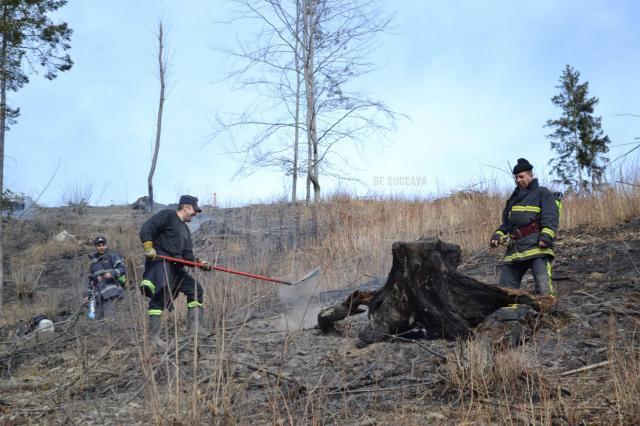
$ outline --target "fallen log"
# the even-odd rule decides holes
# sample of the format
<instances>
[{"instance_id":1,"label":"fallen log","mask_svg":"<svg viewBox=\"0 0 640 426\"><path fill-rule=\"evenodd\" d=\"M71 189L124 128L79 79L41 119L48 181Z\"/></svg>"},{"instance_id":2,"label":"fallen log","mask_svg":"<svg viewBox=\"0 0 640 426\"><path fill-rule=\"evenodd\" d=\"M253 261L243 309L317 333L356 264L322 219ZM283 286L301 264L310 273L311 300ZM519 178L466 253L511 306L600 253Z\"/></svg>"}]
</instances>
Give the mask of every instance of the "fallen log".
<instances>
[{"instance_id":1,"label":"fallen log","mask_svg":"<svg viewBox=\"0 0 640 426\"><path fill-rule=\"evenodd\" d=\"M321 330L327 332L335 330L335 322L362 311L361 304L368 307L368 323L359 334L360 346L379 341L386 336L402 333L412 329L418 324L425 328L430 338L442 338L453 340L471 336L475 327L496 310L514 304L526 304L539 312L551 307L555 301L552 297L536 296L522 290L508 289L486 284L463 274L456 269L461 261L461 250L459 246L432 238L408 242L399 242L392 244L393 264L386 283L382 288L369 292L356 291L339 304L325 308L318 313L318 325Z\"/></svg>"}]
</instances>

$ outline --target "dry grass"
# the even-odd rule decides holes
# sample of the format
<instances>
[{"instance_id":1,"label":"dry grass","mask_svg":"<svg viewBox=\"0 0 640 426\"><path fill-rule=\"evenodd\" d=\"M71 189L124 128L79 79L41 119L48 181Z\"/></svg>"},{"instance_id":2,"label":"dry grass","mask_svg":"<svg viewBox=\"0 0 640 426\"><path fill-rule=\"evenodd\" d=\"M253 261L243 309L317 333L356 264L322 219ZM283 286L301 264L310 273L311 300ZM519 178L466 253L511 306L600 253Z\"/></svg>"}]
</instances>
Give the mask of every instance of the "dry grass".
<instances>
[{"instance_id":1,"label":"dry grass","mask_svg":"<svg viewBox=\"0 0 640 426\"><path fill-rule=\"evenodd\" d=\"M619 338L615 333L615 328L611 328L609 338L608 363L598 371L577 374L564 379L558 373L546 370L541 366L544 360L540 359L535 347L497 349L482 340L471 340L459 343L455 350L447 354L443 372L448 380L449 418L464 422L472 421L489 424L497 422L501 424L618 424L622 425L635 424L640 412L638 393L640 389L640 352L633 334L628 338Z\"/></svg>"},{"instance_id":2,"label":"dry grass","mask_svg":"<svg viewBox=\"0 0 640 426\"><path fill-rule=\"evenodd\" d=\"M33 299L36 291L38 282L43 274L44 270L42 263L29 258L22 257L19 257L12 259L11 264L12 278L15 283L16 293L18 300L25 301Z\"/></svg>"},{"instance_id":3,"label":"dry grass","mask_svg":"<svg viewBox=\"0 0 640 426\"><path fill-rule=\"evenodd\" d=\"M629 419L638 419L640 415L640 377L640 349L637 344L635 334L630 339L622 341L619 346L616 343L615 334L611 334L608 354L610 381L612 385L611 393L615 405L617 416L617 421L621 424L631 423ZM612 326L611 331L616 331Z\"/></svg>"},{"instance_id":4,"label":"dry grass","mask_svg":"<svg viewBox=\"0 0 640 426\"><path fill-rule=\"evenodd\" d=\"M563 399L559 388L554 388L545 376L536 359L527 354L524 348L495 350L483 340L470 340L459 344L456 350L447 355L445 371L448 377L453 396L450 411L463 421L478 420L488 423L496 421L500 423L518 423L522 422L548 424L566 419Z\"/></svg>"},{"instance_id":5,"label":"dry grass","mask_svg":"<svg viewBox=\"0 0 640 426\"><path fill-rule=\"evenodd\" d=\"M461 245L464 255L470 255L486 248L490 237L499 225L508 193L497 193L488 189L471 192L464 192L429 200L415 200L399 198L369 199L359 199L341 194L330 197L319 206L320 234L318 241L309 241L302 250L286 252L282 261L273 265L286 271L296 267L302 270L321 265L324 272L324 281L326 288L338 288L366 280L367 276L385 277L391 265L391 247L394 242L417 239L423 236L437 237ZM569 195L563 200L564 208L560 229L564 230L583 226L606 227L640 216L640 187L631 185L619 185L601 192L583 196ZM311 216L308 208L303 208L304 217Z\"/></svg>"},{"instance_id":6,"label":"dry grass","mask_svg":"<svg viewBox=\"0 0 640 426\"><path fill-rule=\"evenodd\" d=\"M36 245L21 254L21 258L25 259L24 262L34 264L42 264L47 259L58 258L64 258L69 259L74 258L82 247L82 243L75 240L58 241L50 240L49 241Z\"/></svg>"},{"instance_id":7,"label":"dry grass","mask_svg":"<svg viewBox=\"0 0 640 426\"><path fill-rule=\"evenodd\" d=\"M79 214L85 213L93 196L93 184L91 183L82 182L79 180L72 182L68 182L66 186L62 188L62 202L66 205L72 208L73 211Z\"/></svg>"},{"instance_id":8,"label":"dry grass","mask_svg":"<svg viewBox=\"0 0 640 426\"><path fill-rule=\"evenodd\" d=\"M316 240L307 235L297 244L278 249L262 243L261 237L230 236L200 250L196 255L236 269L291 278L317 266L323 269L322 285L326 288L339 288L386 275L391 265L391 245L397 241L433 236L461 245L466 256L482 250L498 224L507 194L488 190L461 193L429 200L415 200L399 198L359 199L342 194L328 197L318 208L320 234ZM481 340L462 343L447 358L445 369L452 398L449 410L458 420L485 423L539 423L574 422L580 418L572 409L574 403L561 396L536 357L522 349L495 351ZM129 337L136 347L136 367L144 380L144 399L149 422L177 422L195 424L210 419L223 424L242 423L241 413L233 412L238 400L242 399L251 383L234 377L232 358L233 337L222 332L210 349L216 362L207 378L196 385L198 365L195 359L182 359L176 354L158 360L145 342L146 304L137 293L131 293L126 306L127 315L118 320L134 326ZM273 285L221 273L209 274L194 270L194 275L205 287L205 305L208 327L222 330L241 308L255 309L273 302ZM560 228L584 226L605 227L640 216L640 187L625 185L587 196L568 196L564 201L565 211ZM136 287L142 275L142 259L138 232L140 219L131 220L125 215L114 221L94 220L90 209L83 213L87 225L75 224L70 231L86 242L98 234L107 234L111 246L126 257L130 283ZM619 422L624 423L640 414L637 395L640 388L640 358L636 347L631 343L627 350L609 349L610 373L606 380L611 384ZM265 401L272 422L278 424L298 424L290 398L281 389L281 381L262 372L268 384L264 389ZM46 242L21 253L37 264L59 257L79 257L80 251L88 251L91 246L80 242ZM328 403L321 396L322 388L305 402L304 414L307 421L321 423L330 416ZM5 307L5 318L27 318L39 311L52 312L58 300L40 300L26 312L23 307ZM179 300L173 313L165 316L174 343L185 330L186 305ZM17 262L11 266L15 282L33 282L39 272ZM59 221L49 216L40 226L59 226ZM105 362L123 365L117 352ZM79 345L77 361L87 356L85 346ZM299 207L303 219L311 217L310 208ZM266 372L269 366L257 365ZM293 215L293 209L286 209L288 215Z\"/></svg>"},{"instance_id":9,"label":"dry grass","mask_svg":"<svg viewBox=\"0 0 640 426\"><path fill-rule=\"evenodd\" d=\"M6 304L3 308L3 314L0 320L0 326L14 325L18 322L24 324L29 323L31 318L38 314L42 314L50 318L54 317L57 313L59 302L57 298L36 297L35 301L30 303L20 303ZM16 330L10 330L13 332Z\"/></svg>"}]
</instances>

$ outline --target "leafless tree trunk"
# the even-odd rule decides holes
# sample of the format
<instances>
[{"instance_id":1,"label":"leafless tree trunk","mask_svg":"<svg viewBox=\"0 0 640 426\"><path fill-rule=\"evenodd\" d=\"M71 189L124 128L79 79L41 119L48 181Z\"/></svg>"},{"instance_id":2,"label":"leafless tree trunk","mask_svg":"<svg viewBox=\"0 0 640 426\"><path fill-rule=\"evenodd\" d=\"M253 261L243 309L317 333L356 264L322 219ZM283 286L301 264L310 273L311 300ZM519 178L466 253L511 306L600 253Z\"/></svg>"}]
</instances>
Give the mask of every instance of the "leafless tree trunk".
<instances>
[{"instance_id":1,"label":"leafless tree trunk","mask_svg":"<svg viewBox=\"0 0 640 426\"><path fill-rule=\"evenodd\" d=\"M310 186L313 185L314 203L318 203L321 198L320 174L343 179L345 171L354 165L352 159L340 155L338 145L346 141L361 145L381 136L395 125L395 118L397 114L380 101L370 99L364 92L348 90L349 82L376 69L369 59L376 46L373 39L377 34L385 32L392 21L376 8L377 0L305 0L303 39L308 145L308 186L307 203L310 203Z\"/></svg>"},{"instance_id":2,"label":"leafless tree trunk","mask_svg":"<svg viewBox=\"0 0 640 426\"><path fill-rule=\"evenodd\" d=\"M308 152L309 156L308 161L308 190L309 188L309 183L313 185L314 195L314 202L311 208L312 218L312 233L315 239L318 235L318 204L320 200L320 189L318 167L318 147L316 115L316 96L314 58L315 52L315 40L317 28L316 24L317 14L315 10L316 4L316 0L305 0L304 11L303 41L304 45L304 64L303 68L305 81L306 97L306 112L307 134ZM310 195L308 192L307 197L307 203L309 203Z\"/></svg>"},{"instance_id":3,"label":"leafless tree trunk","mask_svg":"<svg viewBox=\"0 0 640 426\"><path fill-rule=\"evenodd\" d=\"M313 107L313 64L312 66L313 57L309 52L312 45L310 22L311 10L312 5L310 0L304 0L303 31L303 53L304 57L303 61L304 65L303 67L305 84L306 112L307 140L307 187L306 202L309 206L311 199L311 186L314 173L313 168L314 164L313 159L313 144L311 138L312 115Z\"/></svg>"},{"instance_id":4,"label":"leafless tree trunk","mask_svg":"<svg viewBox=\"0 0 640 426\"><path fill-rule=\"evenodd\" d=\"M3 180L5 141L6 119L7 104L6 101L6 93L7 89L6 84L6 79L3 74L0 78L0 195L4 192ZM3 223L1 215L0 217L0 315L3 310L4 274L3 236ZM4 72L7 53L6 39L3 36L2 40L2 44L0 47L0 72Z\"/></svg>"},{"instance_id":5,"label":"leafless tree trunk","mask_svg":"<svg viewBox=\"0 0 640 426\"><path fill-rule=\"evenodd\" d=\"M154 150L150 171L148 177L148 201L147 208L149 212L153 211L154 200L153 191L153 178L155 171L160 147L163 109L165 99L166 77L168 65L168 57L165 51L165 36L163 24L161 20L158 25L158 31L156 35L158 42L158 77L160 84L160 91L156 130L156 134Z\"/></svg>"},{"instance_id":6,"label":"leafless tree trunk","mask_svg":"<svg viewBox=\"0 0 640 426\"><path fill-rule=\"evenodd\" d=\"M293 204L297 204L297 187L299 160L299 137L300 129L298 125L301 113L300 108L300 101L303 75L301 74L299 65L300 59L299 53L300 51L300 38L296 36L295 41L294 64L296 75L295 113L295 122L296 124L294 132L294 155L292 171L292 197L291 199ZM300 23L301 9L300 4L301 0L296 0L296 16L295 31L298 35L300 31Z\"/></svg>"},{"instance_id":7,"label":"leafless tree trunk","mask_svg":"<svg viewBox=\"0 0 640 426\"><path fill-rule=\"evenodd\" d=\"M308 172L309 179L314 188L314 203L319 202L320 196L320 189L318 167L318 145L316 115L316 90L314 61L315 51L315 42L317 27L317 23L316 0L305 0L304 15L304 26L303 31L304 41L304 64L303 68L304 72L306 93L306 109L307 139L310 149L311 155L309 159Z\"/></svg>"},{"instance_id":8,"label":"leafless tree trunk","mask_svg":"<svg viewBox=\"0 0 640 426\"><path fill-rule=\"evenodd\" d=\"M313 162L312 151L312 145L309 141L308 134L307 135L307 168L306 189L306 193L305 202L308 207L311 202L311 186L312 166Z\"/></svg>"}]
</instances>

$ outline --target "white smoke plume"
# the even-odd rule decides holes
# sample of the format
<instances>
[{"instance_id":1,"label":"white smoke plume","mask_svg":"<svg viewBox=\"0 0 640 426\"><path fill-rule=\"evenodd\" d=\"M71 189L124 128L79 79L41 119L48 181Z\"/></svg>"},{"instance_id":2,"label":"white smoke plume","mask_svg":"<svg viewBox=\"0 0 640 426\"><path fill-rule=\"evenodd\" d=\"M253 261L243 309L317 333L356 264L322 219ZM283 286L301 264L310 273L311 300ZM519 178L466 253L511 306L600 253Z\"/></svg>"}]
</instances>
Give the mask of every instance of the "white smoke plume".
<instances>
[{"instance_id":1,"label":"white smoke plume","mask_svg":"<svg viewBox=\"0 0 640 426\"><path fill-rule=\"evenodd\" d=\"M317 315L322 307L318 302L316 297L320 291L320 281L321 276L320 269L316 268L300 281L291 286L283 285L278 288L278 295L280 300L284 306L285 310L280 319L279 328L282 330L300 330L313 327L317 322Z\"/></svg>"}]
</instances>

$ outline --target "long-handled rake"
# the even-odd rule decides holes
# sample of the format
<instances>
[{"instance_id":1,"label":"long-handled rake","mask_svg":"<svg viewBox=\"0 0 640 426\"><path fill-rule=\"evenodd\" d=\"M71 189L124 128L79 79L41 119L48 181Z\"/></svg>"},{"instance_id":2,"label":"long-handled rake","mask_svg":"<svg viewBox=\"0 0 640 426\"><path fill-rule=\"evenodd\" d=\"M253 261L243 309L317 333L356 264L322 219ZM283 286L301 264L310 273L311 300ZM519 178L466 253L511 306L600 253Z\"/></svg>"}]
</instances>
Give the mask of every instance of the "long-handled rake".
<instances>
[{"instance_id":1,"label":"long-handled rake","mask_svg":"<svg viewBox=\"0 0 640 426\"><path fill-rule=\"evenodd\" d=\"M312 279L318 275L321 269L318 267L309 272L297 281L287 281L256 274L240 271L225 267L211 265L212 270L234 274L265 281L267 281L291 286L294 285L298 285ZM202 267L206 265L202 262L197 262L161 255L157 255L156 257L161 259L191 267Z\"/></svg>"}]
</instances>

